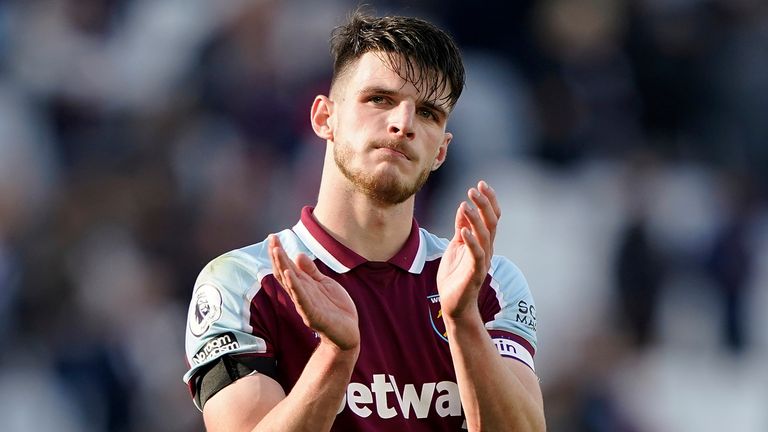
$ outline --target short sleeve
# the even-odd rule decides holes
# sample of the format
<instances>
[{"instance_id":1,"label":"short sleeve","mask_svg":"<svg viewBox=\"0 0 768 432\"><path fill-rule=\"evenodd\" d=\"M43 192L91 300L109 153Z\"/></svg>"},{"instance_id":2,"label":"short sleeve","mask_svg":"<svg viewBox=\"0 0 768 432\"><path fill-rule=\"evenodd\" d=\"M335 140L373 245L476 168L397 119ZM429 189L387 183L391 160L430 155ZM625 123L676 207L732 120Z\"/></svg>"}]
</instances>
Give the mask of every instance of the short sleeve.
<instances>
[{"instance_id":1,"label":"short sleeve","mask_svg":"<svg viewBox=\"0 0 768 432\"><path fill-rule=\"evenodd\" d=\"M196 373L225 354L232 355L246 355L272 356L270 336L262 331L254 332L251 322L251 302L260 289L260 282L268 270L258 256L239 250L222 255L210 262L201 272L196 281L190 302L187 319L185 342L186 357L189 369L184 376L184 381L189 384Z\"/></svg>"},{"instance_id":2,"label":"short sleeve","mask_svg":"<svg viewBox=\"0 0 768 432\"><path fill-rule=\"evenodd\" d=\"M492 310L491 318L485 324L496 346L502 355L519 359L533 368L533 357L535 353L537 344L536 327L536 308L534 300L525 277L518 267L507 258L500 256L494 256L489 274L490 278L490 286L492 294L481 307L487 311Z\"/></svg>"}]
</instances>

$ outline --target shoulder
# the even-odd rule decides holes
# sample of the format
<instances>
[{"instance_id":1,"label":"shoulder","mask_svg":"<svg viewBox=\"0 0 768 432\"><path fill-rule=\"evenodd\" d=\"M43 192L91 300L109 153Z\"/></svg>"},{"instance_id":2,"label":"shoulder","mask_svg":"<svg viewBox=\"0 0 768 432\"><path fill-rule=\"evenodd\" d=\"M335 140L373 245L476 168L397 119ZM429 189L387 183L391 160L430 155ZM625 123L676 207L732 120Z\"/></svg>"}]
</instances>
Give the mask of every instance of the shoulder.
<instances>
[{"instance_id":1,"label":"shoulder","mask_svg":"<svg viewBox=\"0 0 768 432\"><path fill-rule=\"evenodd\" d=\"M198 276L192 293L188 311L185 344L187 359L190 368L183 378L188 384L197 371L224 354L258 353L265 354L269 352L269 346L265 337L254 333L251 309L253 300L259 293L266 292L262 289L263 279L272 273L271 263L269 259L267 242L263 241L258 243L230 251L215 258L206 264ZM285 248L295 254L301 251L303 246L291 230L284 230L277 234Z\"/></svg>"},{"instance_id":2,"label":"shoulder","mask_svg":"<svg viewBox=\"0 0 768 432\"><path fill-rule=\"evenodd\" d=\"M512 285L518 289L528 289L528 285L523 273L517 265L508 258L502 255L494 255L491 261L491 265L489 270L489 274L493 280L501 282L506 286Z\"/></svg>"},{"instance_id":3,"label":"shoulder","mask_svg":"<svg viewBox=\"0 0 768 432\"><path fill-rule=\"evenodd\" d=\"M527 288L527 283L520 268L508 258L502 255L494 255L492 259L489 271L489 275L493 278L499 281L504 281L506 286L508 282L514 281L516 285L523 285ZM450 241L447 239L436 235L420 227L420 233L422 246L427 261L431 261L441 257L447 248Z\"/></svg>"},{"instance_id":4,"label":"shoulder","mask_svg":"<svg viewBox=\"0 0 768 432\"><path fill-rule=\"evenodd\" d=\"M535 309L533 297L527 281L523 273L518 266L505 256L495 255L492 259L491 266L488 273L490 277L489 284L495 296L501 303L503 308L516 308L520 305L530 304ZM530 329L535 331L535 326Z\"/></svg>"},{"instance_id":5,"label":"shoulder","mask_svg":"<svg viewBox=\"0 0 768 432\"><path fill-rule=\"evenodd\" d=\"M272 273L267 241L264 241L227 252L215 258L204 266L195 283L195 288L205 285L211 285L229 291L236 291L250 288L254 283L259 282L266 276ZM276 234L290 255L295 255L305 249L296 235L289 228Z\"/></svg>"},{"instance_id":6,"label":"shoulder","mask_svg":"<svg viewBox=\"0 0 768 432\"><path fill-rule=\"evenodd\" d=\"M523 337L531 347L531 355L534 351L537 343L536 330L536 308L533 296L526 279L521 270L509 259L500 255L495 255L492 260L491 267L489 271L489 291L494 303L498 305L499 311L486 326L489 330L502 330Z\"/></svg>"}]
</instances>

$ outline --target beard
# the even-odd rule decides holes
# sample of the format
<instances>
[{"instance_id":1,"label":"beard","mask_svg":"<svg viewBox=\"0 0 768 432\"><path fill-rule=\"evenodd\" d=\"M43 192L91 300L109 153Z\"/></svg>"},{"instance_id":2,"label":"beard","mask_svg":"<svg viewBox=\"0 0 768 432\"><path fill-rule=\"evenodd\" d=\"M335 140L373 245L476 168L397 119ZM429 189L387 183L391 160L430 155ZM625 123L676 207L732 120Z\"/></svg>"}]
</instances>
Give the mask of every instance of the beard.
<instances>
[{"instance_id":1,"label":"beard","mask_svg":"<svg viewBox=\"0 0 768 432\"><path fill-rule=\"evenodd\" d=\"M348 146L337 143L334 147L334 160L337 166L344 176L352 183L354 187L379 204L391 206L402 203L418 192L426 182L431 172L430 167L425 167L414 182L408 183L402 177L395 174L387 173L379 175L353 168L351 164L352 152ZM378 147L394 147L390 145L381 145Z\"/></svg>"}]
</instances>

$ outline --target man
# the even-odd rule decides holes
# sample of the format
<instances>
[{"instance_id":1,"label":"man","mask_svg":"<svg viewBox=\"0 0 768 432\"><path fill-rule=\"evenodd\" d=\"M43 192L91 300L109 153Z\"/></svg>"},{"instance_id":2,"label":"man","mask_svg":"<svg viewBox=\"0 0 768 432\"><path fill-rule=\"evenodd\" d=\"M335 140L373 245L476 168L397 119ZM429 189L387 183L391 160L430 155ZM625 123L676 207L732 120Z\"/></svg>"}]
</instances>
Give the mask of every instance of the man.
<instances>
[{"instance_id":1,"label":"man","mask_svg":"<svg viewBox=\"0 0 768 432\"><path fill-rule=\"evenodd\" d=\"M500 212L494 190L484 182L468 190L468 201L457 207L454 236L449 242L419 228L414 218L414 196L430 174L444 162L452 135L446 132L447 119L464 86L464 71L457 47L445 33L425 21L402 17L373 18L357 13L331 39L335 68L329 96L316 96L310 112L314 132L327 143L318 202L314 208L305 207L294 228L271 235L266 241L227 253L208 264L198 278L190 307L186 346L190 370L184 375L209 431L373 431L544 430L543 402L533 363L535 344L535 309L525 278L509 260L493 254L493 243Z\"/></svg>"}]
</instances>

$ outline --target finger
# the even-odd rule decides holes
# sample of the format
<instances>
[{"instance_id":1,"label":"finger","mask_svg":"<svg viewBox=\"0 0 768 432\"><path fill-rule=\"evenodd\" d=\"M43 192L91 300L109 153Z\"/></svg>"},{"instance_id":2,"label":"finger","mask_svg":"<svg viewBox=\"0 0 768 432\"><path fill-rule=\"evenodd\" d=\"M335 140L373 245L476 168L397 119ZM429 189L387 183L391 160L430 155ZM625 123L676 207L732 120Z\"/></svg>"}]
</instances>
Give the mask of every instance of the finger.
<instances>
[{"instance_id":1,"label":"finger","mask_svg":"<svg viewBox=\"0 0 768 432\"><path fill-rule=\"evenodd\" d=\"M286 279L285 274L286 270L290 270L296 274L296 279L300 280L304 273L297 267L294 264L288 256L278 239L274 238L271 243L271 249L270 258L273 263L273 270L276 277L282 286L286 288L287 279Z\"/></svg>"},{"instance_id":2,"label":"finger","mask_svg":"<svg viewBox=\"0 0 768 432\"><path fill-rule=\"evenodd\" d=\"M480 274L484 272L483 262L484 264L486 257L485 251L478 240L468 228L463 228L461 231L462 238L470 251L471 257L472 255L475 274Z\"/></svg>"},{"instance_id":3,"label":"finger","mask_svg":"<svg viewBox=\"0 0 768 432\"><path fill-rule=\"evenodd\" d=\"M481 192L483 182L480 182L478 188L472 188L467 192L470 199L479 211L481 217L493 238L498 222L498 216L491 199L489 196ZM492 194L491 197L496 198Z\"/></svg>"},{"instance_id":4,"label":"finger","mask_svg":"<svg viewBox=\"0 0 768 432\"><path fill-rule=\"evenodd\" d=\"M297 306L299 305L297 296L295 291L293 287L298 285L290 280L291 276L295 277L295 273L294 273L289 270L284 270L280 275L281 284L286 292L289 296L294 304Z\"/></svg>"},{"instance_id":5,"label":"finger","mask_svg":"<svg viewBox=\"0 0 768 432\"><path fill-rule=\"evenodd\" d=\"M313 262L304 254L301 253L296 258L296 263L302 263L303 268L295 264L285 256L286 264L289 268L284 271L284 279L286 282L286 289L292 297L296 304L309 311L313 311L318 299L316 287L318 286L310 275L303 269L313 267L319 273Z\"/></svg>"},{"instance_id":6,"label":"finger","mask_svg":"<svg viewBox=\"0 0 768 432\"><path fill-rule=\"evenodd\" d=\"M476 240L483 251L484 260L482 262L488 266L490 263L490 258L493 254L493 233L488 228L480 213L477 209L470 207L467 203L466 207L467 211L466 216L470 223L472 235Z\"/></svg>"},{"instance_id":7,"label":"finger","mask_svg":"<svg viewBox=\"0 0 768 432\"><path fill-rule=\"evenodd\" d=\"M281 271L290 270L300 274L301 272L294 264L292 260L288 256L285 250L280 246L274 248L275 259Z\"/></svg>"},{"instance_id":8,"label":"finger","mask_svg":"<svg viewBox=\"0 0 768 432\"><path fill-rule=\"evenodd\" d=\"M303 271L308 276L316 281L321 281L327 277L319 271L313 260L309 258L306 254L300 253L296 258L295 262L299 269Z\"/></svg>"},{"instance_id":9,"label":"finger","mask_svg":"<svg viewBox=\"0 0 768 432\"><path fill-rule=\"evenodd\" d=\"M466 218L465 214L466 210L465 209L466 203L462 202L457 209L455 219L455 229L454 240L457 240L461 238L461 232L462 228L469 227L469 222Z\"/></svg>"},{"instance_id":10,"label":"finger","mask_svg":"<svg viewBox=\"0 0 768 432\"><path fill-rule=\"evenodd\" d=\"M478 184L478 190L488 199L490 203L494 213L497 219L501 219L501 210L495 190L486 182L481 180Z\"/></svg>"},{"instance_id":11,"label":"finger","mask_svg":"<svg viewBox=\"0 0 768 432\"><path fill-rule=\"evenodd\" d=\"M275 278L281 286L285 287L285 283L283 279L283 273L285 269L281 266L279 258L279 253L278 249L281 248L281 245L278 238L274 234L270 234L268 238L268 249L270 261L272 266L273 274Z\"/></svg>"},{"instance_id":12,"label":"finger","mask_svg":"<svg viewBox=\"0 0 768 432\"><path fill-rule=\"evenodd\" d=\"M285 289L296 307L297 311L307 326L312 327L314 319L312 315L315 309L313 299L309 296L304 288L304 285L295 271L288 269L283 274L283 278L286 282Z\"/></svg>"},{"instance_id":13,"label":"finger","mask_svg":"<svg viewBox=\"0 0 768 432\"><path fill-rule=\"evenodd\" d=\"M316 295L315 288L322 285L314 283L321 281L328 277L321 273L312 260L305 253L299 253L291 264L291 270L288 272L291 276L290 284L292 289L302 298L307 299Z\"/></svg>"},{"instance_id":14,"label":"finger","mask_svg":"<svg viewBox=\"0 0 768 432\"><path fill-rule=\"evenodd\" d=\"M302 304L306 297L306 293L303 287L302 281L300 279L297 273L290 269L286 269L283 274L283 277L286 282L286 289L292 297L297 304Z\"/></svg>"},{"instance_id":15,"label":"finger","mask_svg":"<svg viewBox=\"0 0 768 432\"><path fill-rule=\"evenodd\" d=\"M477 190L482 198L482 202L487 202L487 204L477 204L482 210L481 214L490 232L490 247L492 248L495 241L495 237L501 215L501 210L495 191L486 182L481 180L478 184Z\"/></svg>"},{"instance_id":16,"label":"finger","mask_svg":"<svg viewBox=\"0 0 768 432\"><path fill-rule=\"evenodd\" d=\"M464 212L465 216L469 222L469 227L484 249L489 250L490 246L490 232L477 208L472 208L468 203L463 203Z\"/></svg>"},{"instance_id":17,"label":"finger","mask_svg":"<svg viewBox=\"0 0 768 432\"><path fill-rule=\"evenodd\" d=\"M327 284L323 282L330 279L333 285L336 283L332 279L320 272L313 260L304 254L298 254L296 261L297 266L302 270L309 280L309 282L317 282L314 286L326 296L331 297Z\"/></svg>"}]
</instances>

